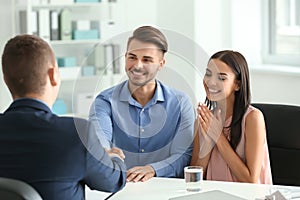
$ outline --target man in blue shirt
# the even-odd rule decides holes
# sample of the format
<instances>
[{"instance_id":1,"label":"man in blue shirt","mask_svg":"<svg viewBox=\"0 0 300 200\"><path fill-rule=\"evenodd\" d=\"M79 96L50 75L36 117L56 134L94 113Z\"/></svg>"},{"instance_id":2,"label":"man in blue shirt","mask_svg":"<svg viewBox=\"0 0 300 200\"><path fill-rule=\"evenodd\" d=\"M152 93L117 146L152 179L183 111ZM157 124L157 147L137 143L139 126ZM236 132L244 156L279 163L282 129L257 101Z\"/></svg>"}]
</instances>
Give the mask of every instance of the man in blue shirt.
<instances>
[{"instance_id":1,"label":"man in blue shirt","mask_svg":"<svg viewBox=\"0 0 300 200\"><path fill-rule=\"evenodd\" d=\"M164 55L168 49L168 45L165 36L156 28L149 26L143 26L136 29L128 40L125 58L125 69L129 79L119 84L100 93L96 98L90 110L90 120L96 124L98 134L103 145L108 148L116 146L122 149L126 157L125 162L127 166L127 181L145 181L154 176L165 177L183 177L183 169L190 161L192 149L194 114L193 107L187 95L181 92L171 88L156 80L156 75L163 67L165 63Z\"/></svg>"}]
</instances>

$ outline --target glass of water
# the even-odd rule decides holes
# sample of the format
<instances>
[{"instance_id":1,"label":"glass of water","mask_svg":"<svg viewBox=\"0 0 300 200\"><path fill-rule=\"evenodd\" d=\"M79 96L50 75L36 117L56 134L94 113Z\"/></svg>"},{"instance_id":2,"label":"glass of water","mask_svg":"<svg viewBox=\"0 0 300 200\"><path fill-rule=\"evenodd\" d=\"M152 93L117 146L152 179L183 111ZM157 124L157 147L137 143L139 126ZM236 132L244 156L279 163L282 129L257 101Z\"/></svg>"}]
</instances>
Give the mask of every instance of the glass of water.
<instances>
[{"instance_id":1,"label":"glass of water","mask_svg":"<svg viewBox=\"0 0 300 200\"><path fill-rule=\"evenodd\" d=\"M200 166L188 166L184 168L185 179L186 185L186 190L188 191L197 192L201 190L201 186L203 178L203 168Z\"/></svg>"}]
</instances>

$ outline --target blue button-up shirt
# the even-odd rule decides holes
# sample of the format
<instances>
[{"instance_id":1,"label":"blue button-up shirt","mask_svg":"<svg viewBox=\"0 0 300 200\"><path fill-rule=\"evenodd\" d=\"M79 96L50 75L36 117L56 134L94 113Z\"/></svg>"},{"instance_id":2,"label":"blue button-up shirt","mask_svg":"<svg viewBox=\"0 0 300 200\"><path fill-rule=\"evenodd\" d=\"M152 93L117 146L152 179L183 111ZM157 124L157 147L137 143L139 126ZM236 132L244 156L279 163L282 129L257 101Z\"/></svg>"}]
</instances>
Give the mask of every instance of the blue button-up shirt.
<instances>
[{"instance_id":1,"label":"blue button-up shirt","mask_svg":"<svg viewBox=\"0 0 300 200\"><path fill-rule=\"evenodd\" d=\"M118 85L101 92L96 98L91 108L89 119L94 122L98 130L98 135L103 145L108 148L114 146L121 148L126 156L125 161L127 168L138 166L151 165L156 172L156 176L167 177L183 177L183 168L190 163L192 151L194 112L193 107L187 95L182 92L175 90L164 85L156 80L156 90L152 99L143 107L132 97L128 87L128 81L124 81Z\"/></svg>"}]
</instances>

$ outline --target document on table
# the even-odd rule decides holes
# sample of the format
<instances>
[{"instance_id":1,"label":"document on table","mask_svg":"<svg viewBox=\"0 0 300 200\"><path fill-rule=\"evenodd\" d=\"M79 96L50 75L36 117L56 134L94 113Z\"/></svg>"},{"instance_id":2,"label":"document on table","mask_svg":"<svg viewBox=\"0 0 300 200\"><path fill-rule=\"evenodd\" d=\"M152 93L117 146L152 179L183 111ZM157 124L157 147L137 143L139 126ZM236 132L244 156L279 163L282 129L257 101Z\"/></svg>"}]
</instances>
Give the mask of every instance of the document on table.
<instances>
[{"instance_id":1,"label":"document on table","mask_svg":"<svg viewBox=\"0 0 300 200\"><path fill-rule=\"evenodd\" d=\"M228 193L218 190L211 190L213 191L202 192L189 195L177 197L171 198L168 200L202 200L200 199L218 200L222 199L223 200L245 200L245 199Z\"/></svg>"}]
</instances>

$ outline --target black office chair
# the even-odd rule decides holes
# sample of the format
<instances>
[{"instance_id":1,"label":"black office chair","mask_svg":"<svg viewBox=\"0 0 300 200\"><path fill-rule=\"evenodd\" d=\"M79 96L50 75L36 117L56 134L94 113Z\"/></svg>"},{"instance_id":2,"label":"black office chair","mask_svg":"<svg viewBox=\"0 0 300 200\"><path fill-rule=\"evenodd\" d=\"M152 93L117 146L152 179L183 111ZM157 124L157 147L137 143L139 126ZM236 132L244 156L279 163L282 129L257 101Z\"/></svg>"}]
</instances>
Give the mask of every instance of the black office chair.
<instances>
[{"instance_id":1,"label":"black office chair","mask_svg":"<svg viewBox=\"0 0 300 200\"><path fill-rule=\"evenodd\" d=\"M269 149L271 168L272 172L273 184L284 185L291 185L300 186L300 119L300 107L296 106L289 105L269 104L262 104L254 103L253 106L259 109L263 112L265 119L268 145Z\"/></svg>"},{"instance_id":2,"label":"black office chair","mask_svg":"<svg viewBox=\"0 0 300 200\"><path fill-rule=\"evenodd\" d=\"M33 187L26 183L22 181L14 179L0 177L0 199L7 200L42 200L41 196L38 193Z\"/></svg>"}]
</instances>

